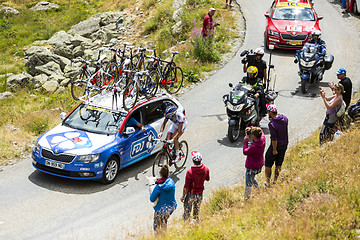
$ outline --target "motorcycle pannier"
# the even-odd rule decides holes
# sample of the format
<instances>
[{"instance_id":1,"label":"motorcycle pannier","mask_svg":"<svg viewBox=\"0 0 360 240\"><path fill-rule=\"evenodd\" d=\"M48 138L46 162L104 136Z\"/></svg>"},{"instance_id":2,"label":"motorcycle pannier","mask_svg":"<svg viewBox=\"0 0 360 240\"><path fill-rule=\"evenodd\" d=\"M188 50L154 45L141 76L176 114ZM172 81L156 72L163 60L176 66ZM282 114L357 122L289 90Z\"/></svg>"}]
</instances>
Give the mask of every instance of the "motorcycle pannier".
<instances>
[{"instance_id":1,"label":"motorcycle pannier","mask_svg":"<svg viewBox=\"0 0 360 240\"><path fill-rule=\"evenodd\" d=\"M332 55L325 55L324 60L325 64L324 65L325 70L329 70L330 69L332 65L334 60L334 56Z\"/></svg>"}]
</instances>

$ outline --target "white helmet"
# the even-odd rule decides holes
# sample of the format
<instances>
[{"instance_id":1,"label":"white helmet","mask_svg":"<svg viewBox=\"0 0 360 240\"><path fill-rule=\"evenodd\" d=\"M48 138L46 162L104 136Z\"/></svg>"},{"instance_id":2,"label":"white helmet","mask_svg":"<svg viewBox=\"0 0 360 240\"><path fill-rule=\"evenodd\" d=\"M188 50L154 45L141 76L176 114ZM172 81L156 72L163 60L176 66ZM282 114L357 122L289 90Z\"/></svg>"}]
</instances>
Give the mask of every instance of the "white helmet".
<instances>
[{"instance_id":1,"label":"white helmet","mask_svg":"<svg viewBox=\"0 0 360 240\"><path fill-rule=\"evenodd\" d=\"M314 35L319 37L320 39L321 35L321 31L317 29L314 29L311 34L312 34L312 38Z\"/></svg>"},{"instance_id":2,"label":"white helmet","mask_svg":"<svg viewBox=\"0 0 360 240\"><path fill-rule=\"evenodd\" d=\"M263 56L264 55L264 51L263 48L256 48L254 52L255 52L256 55L260 55Z\"/></svg>"}]
</instances>

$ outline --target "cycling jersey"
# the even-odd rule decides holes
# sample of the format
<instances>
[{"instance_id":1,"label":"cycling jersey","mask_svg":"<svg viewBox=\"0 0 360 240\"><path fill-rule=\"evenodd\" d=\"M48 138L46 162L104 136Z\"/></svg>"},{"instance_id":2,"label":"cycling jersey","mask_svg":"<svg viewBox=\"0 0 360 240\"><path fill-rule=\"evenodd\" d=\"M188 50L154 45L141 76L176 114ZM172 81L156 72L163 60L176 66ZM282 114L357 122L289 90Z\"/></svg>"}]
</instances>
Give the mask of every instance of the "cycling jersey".
<instances>
[{"instance_id":1,"label":"cycling jersey","mask_svg":"<svg viewBox=\"0 0 360 240\"><path fill-rule=\"evenodd\" d=\"M176 112L176 118L175 122L172 118L169 118L173 123L170 129L169 130L170 133L173 133L178 129L179 125L179 124L183 123L183 126L181 131L183 132L185 129L187 125L187 119L185 115L181 112Z\"/></svg>"}]
</instances>

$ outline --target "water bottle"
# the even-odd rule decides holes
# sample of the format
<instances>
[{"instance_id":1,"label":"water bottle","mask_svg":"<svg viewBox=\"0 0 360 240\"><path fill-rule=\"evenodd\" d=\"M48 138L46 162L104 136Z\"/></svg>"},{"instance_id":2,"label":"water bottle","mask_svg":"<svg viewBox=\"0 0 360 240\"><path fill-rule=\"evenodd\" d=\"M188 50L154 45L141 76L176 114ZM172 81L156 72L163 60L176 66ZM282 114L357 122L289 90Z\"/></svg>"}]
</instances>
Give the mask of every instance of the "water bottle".
<instances>
[{"instance_id":1,"label":"water bottle","mask_svg":"<svg viewBox=\"0 0 360 240\"><path fill-rule=\"evenodd\" d=\"M335 141L340 137L342 133L341 134L340 130L337 130L334 135L334 141Z\"/></svg>"}]
</instances>

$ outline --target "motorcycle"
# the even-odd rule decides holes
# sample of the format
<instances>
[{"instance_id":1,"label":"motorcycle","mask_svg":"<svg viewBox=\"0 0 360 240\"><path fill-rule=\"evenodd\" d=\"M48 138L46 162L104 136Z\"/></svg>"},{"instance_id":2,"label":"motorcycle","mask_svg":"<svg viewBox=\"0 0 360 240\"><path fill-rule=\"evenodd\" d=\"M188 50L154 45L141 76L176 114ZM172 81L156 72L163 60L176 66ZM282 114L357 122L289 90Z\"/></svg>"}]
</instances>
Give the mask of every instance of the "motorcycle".
<instances>
[{"instance_id":1,"label":"motorcycle","mask_svg":"<svg viewBox=\"0 0 360 240\"><path fill-rule=\"evenodd\" d=\"M296 53L294 62L295 64L299 63L299 69L298 73L300 77L301 83L301 91L304 95L308 91L309 85L317 82L321 81L325 70L329 70L331 67L334 60L334 55L327 55L323 56L316 44L307 44L308 46L303 50L297 50Z\"/></svg>"},{"instance_id":2,"label":"motorcycle","mask_svg":"<svg viewBox=\"0 0 360 240\"><path fill-rule=\"evenodd\" d=\"M241 131L244 131L246 127L258 125L261 119L260 117L258 121L258 114L256 110L256 100L254 97L255 91L252 86L244 83L238 83L234 88L232 83L229 83L229 87L232 88L230 93L223 96L223 101L225 105L227 114L229 118L228 125L228 137L231 142L235 142L240 136ZM266 104L272 104L277 96L277 92L271 89L267 88L265 94Z\"/></svg>"}]
</instances>

